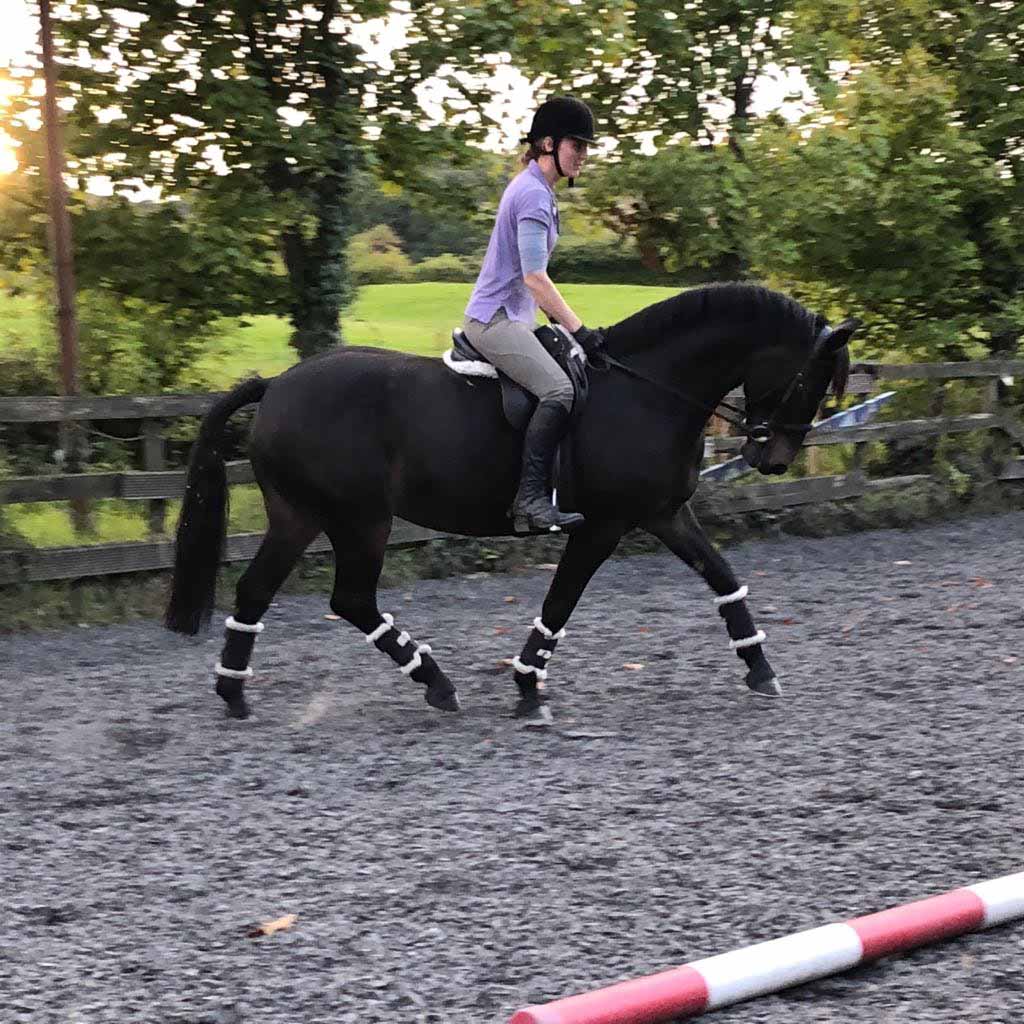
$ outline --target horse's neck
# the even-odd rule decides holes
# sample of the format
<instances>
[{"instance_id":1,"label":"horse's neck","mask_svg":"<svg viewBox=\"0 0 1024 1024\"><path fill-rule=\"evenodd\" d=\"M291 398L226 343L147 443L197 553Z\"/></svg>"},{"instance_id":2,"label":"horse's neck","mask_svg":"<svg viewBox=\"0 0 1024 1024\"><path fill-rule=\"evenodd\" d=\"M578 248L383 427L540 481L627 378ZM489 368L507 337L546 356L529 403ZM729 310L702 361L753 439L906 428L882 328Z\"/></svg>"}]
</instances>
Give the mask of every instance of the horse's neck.
<instances>
[{"instance_id":1,"label":"horse's neck","mask_svg":"<svg viewBox=\"0 0 1024 1024\"><path fill-rule=\"evenodd\" d=\"M742 381L742 370L750 353L751 345L723 327L719 329L713 324L654 345L623 352L621 359L636 369L685 394L711 411Z\"/></svg>"}]
</instances>

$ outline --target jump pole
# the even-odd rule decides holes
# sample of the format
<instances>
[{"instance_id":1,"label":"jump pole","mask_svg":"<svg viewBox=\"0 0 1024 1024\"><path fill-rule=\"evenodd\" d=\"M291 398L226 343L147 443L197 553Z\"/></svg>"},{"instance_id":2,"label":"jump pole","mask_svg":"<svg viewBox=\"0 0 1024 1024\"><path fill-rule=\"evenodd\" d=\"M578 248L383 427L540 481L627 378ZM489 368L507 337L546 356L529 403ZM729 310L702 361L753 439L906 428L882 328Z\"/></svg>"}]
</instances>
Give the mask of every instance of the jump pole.
<instances>
[{"instance_id":1,"label":"jump pole","mask_svg":"<svg viewBox=\"0 0 1024 1024\"><path fill-rule=\"evenodd\" d=\"M539 1005L525 1007L514 1014L510 1024L661 1024L702 1013L846 970L854 966L1024 917L1024 871L868 915L796 933L700 960L667 971Z\"/></svg>"}]
</instances>

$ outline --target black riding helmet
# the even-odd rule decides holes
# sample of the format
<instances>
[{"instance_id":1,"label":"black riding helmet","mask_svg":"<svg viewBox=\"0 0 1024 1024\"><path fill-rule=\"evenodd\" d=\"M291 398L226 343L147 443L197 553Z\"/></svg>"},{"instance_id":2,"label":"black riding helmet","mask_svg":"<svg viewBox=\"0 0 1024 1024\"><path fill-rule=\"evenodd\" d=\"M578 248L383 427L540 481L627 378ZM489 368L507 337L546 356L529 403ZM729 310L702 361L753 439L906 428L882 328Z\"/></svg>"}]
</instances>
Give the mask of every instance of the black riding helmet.
<instances>
[{"instance_id":1,"label":"black riding helmet","mask_svg":"<svg viewBox=\"0 0 1024 1024\"><path fill-rule=\"evenodd\" d=\"M594 136L595 131L593 114L587 104L580 100L568 95L547 100L535 112L529 132L526 137L527 142L534 143L546 137L552 137L554 142L554 159L558 174L564 176L558 157L558 150L561 140L567 137L593 144L597 142ZM569 178L569 186L573 186L573 179Z\"/></svg>"}]
</instances>

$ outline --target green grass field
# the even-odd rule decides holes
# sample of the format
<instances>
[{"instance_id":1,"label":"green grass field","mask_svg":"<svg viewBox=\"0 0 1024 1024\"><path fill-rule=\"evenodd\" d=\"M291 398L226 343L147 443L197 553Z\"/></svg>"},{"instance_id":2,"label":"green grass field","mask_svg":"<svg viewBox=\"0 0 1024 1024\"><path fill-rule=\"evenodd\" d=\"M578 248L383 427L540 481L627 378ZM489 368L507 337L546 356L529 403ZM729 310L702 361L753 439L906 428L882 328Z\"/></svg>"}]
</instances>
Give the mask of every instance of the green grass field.
<instances>
[{"instance_id":1,"label":"green grass field","mask_svg":"<svg viewBox=\"0 0 1024 1024\"><path fill-rule=\"evenodd\" d=\"M401 285L377 285L364 287L342 323L346 343L373 345L426 355L440 355L450 344L451 328L459 324L472 286L465 284L425 283ZM273 377L295 362L295 353L288 343L290 325L282 318L261 316L244 326L227 325L198 363L193 377L209 390L222 390L252 373ZM144 502L100 501L93 504L93 533L86 537L76 536L64 502L5 507L4 514L8 527L31 545L46 547L84 543L140 540L146 537L146 506ZM561 289L568 303L594 327L613 323L646 306L675 294L678 289L620 285L566 285ZM0 298L0 349L17 341L39 346L52 345L47 312L25 296ZM231 532L262 530L264 524L262 506L256 488L232 488ZM167 522L170 529L176 521L177 503L169 503Z\"/></svg>"},{"instance_id":2,"label":"green grass field","mask_svg":"<svg viewBox=\"0 0 1024 1024\"><path fill-rule=\"evenodd\" d=\"M362 287L358 299L343 320L343 337L348 344L372 345L436 357L449 347L452 327L459 325L472 287L466 284L423 283L402 285L377 285ZM212 389L223 388L254 371L266 376L278 374L295 361L295 354L288 344L289 324L279 317L255 317L247 327L233 327L217 340L198 364L199 375ZM676 294L677 289L631 286L566 285L561 289L568 303L595 326L611 324L650 304Z\"/></svg>"}]
</instances>

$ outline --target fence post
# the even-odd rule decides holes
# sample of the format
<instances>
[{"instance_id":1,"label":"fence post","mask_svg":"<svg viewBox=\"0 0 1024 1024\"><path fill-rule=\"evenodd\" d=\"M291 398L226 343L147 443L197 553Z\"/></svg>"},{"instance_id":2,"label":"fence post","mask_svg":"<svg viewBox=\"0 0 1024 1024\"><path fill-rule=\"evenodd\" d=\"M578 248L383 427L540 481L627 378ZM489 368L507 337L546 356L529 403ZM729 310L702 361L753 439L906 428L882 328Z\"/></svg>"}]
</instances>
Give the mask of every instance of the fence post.
<instances>
[{"instance_id":1,"label":"fence post","mask_svg":"<svg viewBox=\"0 0 1024 1024\"><path fill-rule=\"evenodd\" d=\"M163 471L166 467L166 446L163 434L163 421L156 419L144 419L142 425L143 447L143 469L147 471ZM166 499L156 498L148 500L149 536L164 534L167 505Z\"/></svg>"},{"instance_id":2,"label":"fence post","mask_svg":"<svg viewBox=\"0 0 1024 1024\"><path fill-rule=\"evenodd\" d=\"M81 423L70 420L62 420L58 428L58 442L62 454L62 467L71 473L80 474L85 472L88 459L88 450L85 432ZM69 503L70 516L74 532L79 537L86 537L92 532L92 502L87 498L72 498Z\"/></svg>"},{"instance_id":3,"label":"fence post","mask_svg":"<svg viewBox=\"0 0 1024 1024\"><path fill-rule=\"evenodd\" d=\"M859 442L854 444L854 450L851 462L847 476L859 482L863 480L864 476L863 464L866 451L868 446L868 442Z\"/></svg>"}]
</instances>

